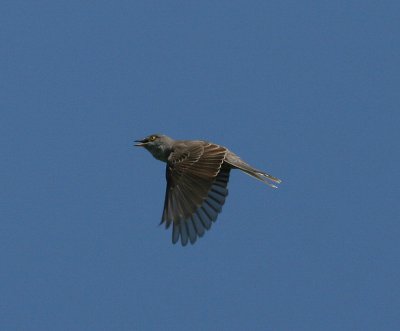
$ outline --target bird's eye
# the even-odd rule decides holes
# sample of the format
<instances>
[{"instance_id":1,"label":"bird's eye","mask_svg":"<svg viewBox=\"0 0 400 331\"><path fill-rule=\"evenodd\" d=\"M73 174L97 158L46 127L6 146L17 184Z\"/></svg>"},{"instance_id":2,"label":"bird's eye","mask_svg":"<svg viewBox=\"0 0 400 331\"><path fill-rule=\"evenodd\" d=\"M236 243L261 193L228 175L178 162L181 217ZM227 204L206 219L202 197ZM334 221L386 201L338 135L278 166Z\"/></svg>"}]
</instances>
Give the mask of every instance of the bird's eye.
<instances>
[{"instance_id":1,"label":"bird's eye","mask_svg":"<svg viewBox=\"0 0 400 331\"><path fill-rule=\"evenodd\" d=\"M156 140L156 136L152 135L154 136L150 136L149 140L151 141L155 141Z\"/></svg>"}]
</instances>

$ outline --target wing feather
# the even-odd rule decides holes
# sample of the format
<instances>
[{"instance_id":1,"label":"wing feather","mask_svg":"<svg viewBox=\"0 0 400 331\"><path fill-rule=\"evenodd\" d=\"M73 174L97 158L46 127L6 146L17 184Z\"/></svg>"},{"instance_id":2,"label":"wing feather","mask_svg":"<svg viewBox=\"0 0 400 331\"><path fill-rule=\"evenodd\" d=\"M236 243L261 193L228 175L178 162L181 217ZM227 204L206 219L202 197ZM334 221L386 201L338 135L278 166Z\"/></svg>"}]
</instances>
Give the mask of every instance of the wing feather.
<instances>
[{"instance_id":1,"label":"wing feather","mask_svg":"<svg viewBox=\"0 0 400 331\"><path fill-rule=\"evenodd\" d=\"M227 195L228 191L227 187L229 179L230 167L225 165L224 162L227 151L225 148L214 144L196 141L198 142L184 142L173 151L168 159L166 172L167 186L163 213L161 222L166 224L166 229L173 223L172 242L175 243L181 240L181 244L184 246L189 242L192 244L196 242L197 238L203 236L206 230L210 229L212 222L214 222L221 211Z\"/></svg>"}]
</instances>

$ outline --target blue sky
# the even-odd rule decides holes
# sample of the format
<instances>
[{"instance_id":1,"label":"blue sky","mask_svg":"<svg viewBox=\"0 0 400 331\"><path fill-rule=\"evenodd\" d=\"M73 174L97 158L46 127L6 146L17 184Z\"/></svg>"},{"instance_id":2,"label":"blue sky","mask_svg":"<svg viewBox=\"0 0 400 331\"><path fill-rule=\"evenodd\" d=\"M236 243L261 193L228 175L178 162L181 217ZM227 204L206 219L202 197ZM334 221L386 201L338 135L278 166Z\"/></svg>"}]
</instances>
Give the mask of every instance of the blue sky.
<instances>
[{"instance_id":1,"label":"blue sky","mask_svg":"<svg viewBox=\"0 0 400 331\"><path fill-rule=\"evenodd\" d=\"M395 330L400 325L400 250L399 163L400 5L398 1L200 1L5 1L0 12L1 31L0 84L1 129L0 248L0 330ZM192 247L172 246L170 232L159 227L165 190L164 166L145 151L133 148L133 140L158 131L179 139L204 139L225 145L251 164L284 180L276 191L237 171L232 172L227 202L212 229Z\"/></svg>"}]
</instances>

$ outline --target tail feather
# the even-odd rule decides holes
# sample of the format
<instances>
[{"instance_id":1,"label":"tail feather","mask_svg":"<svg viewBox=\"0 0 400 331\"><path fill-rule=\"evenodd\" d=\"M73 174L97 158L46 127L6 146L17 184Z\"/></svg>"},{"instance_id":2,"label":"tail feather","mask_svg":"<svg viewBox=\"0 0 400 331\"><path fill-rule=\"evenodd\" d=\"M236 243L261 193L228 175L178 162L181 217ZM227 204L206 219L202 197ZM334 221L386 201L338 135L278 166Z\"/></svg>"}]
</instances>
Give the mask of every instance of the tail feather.
<instances>
[{"instance_id":1,"label":"tail feather","mask_svg":"<svg viewBox=\"0 0 400 331\"><path fill-rule=\"evenodd\" d=\"M277 184L281 183L281 180L273 176L266 173L261 172L257 170L251 171L239 168L241 170L246 174L255 178L268 185L273 188L278 188L277 186L270 182L278 183Z\"/></svg>"},{"instance_id":2,"label":"tail feather","mask_svg":"<svg viewBox=\"0 0 400 331\"><path fill-rule=\"evenodd\" d=\"M257 179L273 188L277 188L278 187L272 183L280 184L281 180L271 175L254 168L242 160L237 156L232 153L232 154L228 155L228 157L225 161L233 167L241 170L248 175L249 175Z\"/></svg>"}]
</instances>

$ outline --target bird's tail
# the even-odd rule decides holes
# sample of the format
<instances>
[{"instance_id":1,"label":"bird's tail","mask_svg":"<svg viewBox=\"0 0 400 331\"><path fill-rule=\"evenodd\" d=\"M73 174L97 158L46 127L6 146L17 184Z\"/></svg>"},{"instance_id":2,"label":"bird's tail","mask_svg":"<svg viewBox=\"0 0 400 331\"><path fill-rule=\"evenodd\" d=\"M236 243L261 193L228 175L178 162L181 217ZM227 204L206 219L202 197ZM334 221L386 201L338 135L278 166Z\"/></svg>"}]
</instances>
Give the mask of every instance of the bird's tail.
<instances>
[{"instance_id":1,"label":"bird's tail","mask_svg":"<svg viewBox=\"0 0 400 331\"><path fill-rule=\"evenodd\" d=\"M281 182L281 180L271 175L260 171L255 169L252 171L241 169L243 172L259 180L273 188L277 188L277 186L272 183L280 184Z\"/></svg>"},{"instance_id":2,"label":"bird's tail","mask_svg":"<svg viewBox=\"0 0 400 331\"><path fill-rule=\"evenodd\" d=\"M237 156L237 159L231 160L224 160L228 163L235 168L242 170L245 173L257 179L273 188L277 188L277 186L273 184L280 184L281 180L271 175L259 170L252 167L248 164L239 158Z\"/></svg>"}]
</instances>

